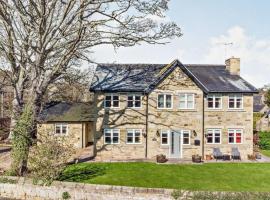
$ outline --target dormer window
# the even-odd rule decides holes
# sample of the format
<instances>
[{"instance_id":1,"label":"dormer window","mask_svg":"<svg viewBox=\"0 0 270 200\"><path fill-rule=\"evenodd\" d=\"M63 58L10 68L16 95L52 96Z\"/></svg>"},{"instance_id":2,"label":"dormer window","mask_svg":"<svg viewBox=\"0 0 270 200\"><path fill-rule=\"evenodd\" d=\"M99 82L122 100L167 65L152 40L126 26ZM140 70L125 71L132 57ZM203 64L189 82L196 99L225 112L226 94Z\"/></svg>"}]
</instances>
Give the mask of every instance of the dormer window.
<instances>
[{"instance_id":1,"label":"dormer window","mask_svg":"<svg viewBox=\"0 0 270 200\"><path fill-rule=\"evenodd\" d=\"M229 109L242 109L243 107L243 95L241 94L231 94L230 96L229 94L229 98L228 102L229 101L228 105Z\"/></svg>"},{"instance_id":2,"label":"dormer window","mask_svg":"<svg viewBox=\"0 0 270 200\"><path fill-rule=\"evenodd\" d=\"M110 94L112 95L107 95L105 96L104 105L105 108L119 108L119 96L116 94Z\"/></svg>"}]
</instances>

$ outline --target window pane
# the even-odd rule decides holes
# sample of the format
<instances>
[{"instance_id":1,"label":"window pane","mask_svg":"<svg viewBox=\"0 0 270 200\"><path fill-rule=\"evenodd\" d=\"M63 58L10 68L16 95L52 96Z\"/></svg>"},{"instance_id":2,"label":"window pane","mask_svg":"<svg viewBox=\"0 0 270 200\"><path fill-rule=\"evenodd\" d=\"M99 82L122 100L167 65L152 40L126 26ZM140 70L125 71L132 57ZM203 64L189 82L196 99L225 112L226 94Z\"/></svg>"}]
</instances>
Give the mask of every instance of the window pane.
<instances>
[{"instance_id":1,"label":"window pane","mask_svg":"<svg viewBox=\"0 0 270 200\"><path fill-rule=\"evenodd\" d=\"M106 95L105 100L111 101L111 96L107 96Z\"/></svg>"},{"instance_id":2,"label":"window pane","mask_svg":"<svg viewBox=\"0 0 270 200\"><path fill-rule=\"evenodd\" d=\"M229 131L229 143L234 143L234 131L230 130Z\"/></svg>"},{"instance_id":3,"label":"window pane","mask_svg":"<svg viewBox=\"0 0 270 200\"><path fill-rule=\"evenodd\" d=\"M116 143L118 143L119 139L118 137L113 137L113 141L114 145Z\"/></svg>"},{"instance_id":4,"label":"window pane","mask_svg":"<svg viewBox=\"0 0 270 200\"><path fill-rule=\"evenodd\" d=\"M105 136L109 136L110 138L111 134L111 131L109 129L105 129Z\"/></svg>"},{"instance_id":5,"label":"window pane","mask_svg":"<svg viewBox=\"0 0 270 200\"><path fill-rule=\"evenodd\" d=\"M237 108L241 108L242 106L242 99L237 99L236 104L236 106Z\"/></svg>"},{"instance_id":6,"label":"window pane","mask_svg":"<svg viewBox=\"0 0 270 200\"><path fill-rule=\"evenodd\" d=\"M187 108L193 108L193 102L188 101L187 104Z\"/></svg>"},{"instance_id":7,"label":"window pane","mask_svg":"<svg viewBox=\"0 0 270 200\"><path fill-rule=\"evenodd\" d=\"M234 105L234 101L235 100L231 99L229 101L229 108L234 108L235 106Z\"/></svg>"},{"instance_id":8,"label":"window pane","mask_svg":"<svg viewBox=\"0 0 270 200\"><path fill-rule=\"evenodd\" d=\"M55 130L56 135L57 134L61 134L61 126L60 125L56 125Z\"/></svg>"},{"instance_id":9,"label":"window pane","mask_svg":"<svg viewBox=\"0 0 270 200\"><path fill-rule=\"evenodd\" d=\"M164 108L164 95L158 95L158 107L160 108Z\"/></svg>"},{"instance_id":10,"label":"window pane","mask_svg":"<svg viewBox=\"0 0 270 200\"><path fill-rule=\"evenodd\" d=\"M171 99L172 101L172 95L166 95L166 106L167 108L171 108L172 106Z\"/></svg>"},{"instance_id":11,"label":"window pane","mask_svg":"<svg viewBox=\"0 0 270 200\"><path fill-rule=\"evenodd\" d=\"M130 107L128 108L133 107L133 101L128 101L127 104L127 106Z\"/></svg>"},{"instance_id":12,"label":"window pane","mask_svg":"<svg viewBox=\"0 0 270 200\"><path fill-rule=\"evenodd\" d=\"M215 133L215 143L220 143L220 133Z\"/></svg>"},{"instance_id":13,"label":"window pane","mask_svg":"<svg viewBox=\"0 0 270 200\"><path fill-rule=\"evenodd\" d=\"M220 97L216 97L215 100L215 108L221 108L221 98Z\"/></svg>"},{"instance_id":14,"label":"window pane","mask_svg":"<svg viewBox=\"0 0 270 200\"><path fill-rule=\"evenodd\" d=\"M135 107L138 107L136 108L141 107L141 101L135 101Z\"/></svg>"},{"instance_id":15,"label":"window pane","mask_svg":"<svg viewBox=\"0 0 270 200\"><path fill-rule=\"evenodd\" d=\"M128 96L128 101L133 101L133 96Z\"/></svg>"},{"instance_id":16,"label":"window pane","mask_svg":"<svg viewBox=\"0 0 270 200\"><path fill-rule=\"evenodd\" d=\"M214 107L213 104L214 106L213 101L208 101L208 108L213 108Z\"/></svg>"},{"instance_id":17,"label":"window pane","mask_svg":"<svg viewBox=\"0 0 270 200\"><path fill-rule=\"evenodd\" d=\"M183 144L189 144L189 133L185 133L184 131L183 136Z\"/></svg>"},{"instance_id":18,"label":"window pane","mask_svg":"<svg viewBox=\"0 0 270 200\"><path fill-rule=\"evenodd\" d=\"M182 102L181 100L180 104L180 108L185 108L185 102Z\"/></svg>"},{"instance_id":19,"label":"window pane","mask_svg":"<svg viewBox=\"0 0 270 200\"><path fill-rule=\"evenodd\" d=\"M183 144L189 144L189 138L183 138Z\"/></svg>"},{"instance_id":20,"label":"window pane","mask_svg":"<svg viewBox=\"0 0 270 200\"><path fill-rule=\"evenodd\" d=\"M135 96L135 100L138 101L142 100L141 99L141 96Z\"/></svg>"},{"instance_id":21,"label":"window pane","mask_svg":"<svg viewBox=\"0 0 270 200\"><path fill-rule=\"evenodd\" d=\"M105 107L111 107L111 101L107 101L106 99L105 103Z\"/></svg>"},{"instance_id":22,"label":"window pane","mask_svg":"<svg viewBox=\"0 0 270 200\"><path fill-rule=\"evenodd\" d=\"M140 136L135 136L135 143L140 143Z\"/></svg>"},{"instance_id":23,"label":"window pane","mask_svg":"<svg viewBox=\"0 0 270 200\"><path fill-rule=\"evenodd\" d=\"M119 101L115 100L113 102L113 107L119 107Z\"/></svg>"},{"instance_id":24,"label":"window pane","mask_svg":"<svg viewBox=\"0 0 270 200\"><path fill-rule=\"evenodd\" d=\"M193 94L187 94L187 100L189 101L193 101Z\"/></svg>"},{"instance_id":25,"label":"window pane","mask_svg":"<svg viewBox=\"0 0 270 200\"><path fill-rule=\"evenodd\" d=\"M180 101L186 102L185 101L185 94L180 94Z\"/></svg>"},{"instance_id":26,"label":"window pane","mask_svg":"<svg viewBox=\"0 0 270 200\"><path fill-rule=\"evenodd\" d=\"M107 144L111 144L111 137L105 137L105 143Z\"/></svg>"},{"instance_id":27,"label":"window pane","mask_svg":"<svg viewBox=\"0 0 270 200\"><path fill-rule=\"evenodd\" d=\"M241 135L243 134L239 133L236 133L236 143L241 143Z\"/></svg>"},{"instance_id":28,"label":"window pane","mask_svg":"<svg viewBox=\"0 0 270 200\"><path fill-rule=\"evenodd\" d=\"M162 135L162 139L161 143L164 144L168 144L168 133L167 132L163 132Z\"/></svg>"},{"instance_id":29,"label":"window pane","mask_svg":"<svg viewBox=\"0 0 270 200\"><path fill-rule=\"evenodd\" d=\"M113 100L119 101L117 100L119 100L119 96L115 95L113 96Z\"/></svg>"},{"instance_id":30,"label":"window pane","mask_svg":"<svg viewBox=\"0 0 270 200\"><path fill-rule=\"evenodd\" d=\"M207 143L213 143L213 134L212 133L208 133L207 138Z\"/></svg>"},{"instance_id":31,"label":"window pane","mask_svg":"<svg viewBox=\"0 0 270 200\"><path fill-rule=\"evenodd\" d=\"M62 125L62 134L67 134L67 125Z\"/></svg>"}]
</instances>

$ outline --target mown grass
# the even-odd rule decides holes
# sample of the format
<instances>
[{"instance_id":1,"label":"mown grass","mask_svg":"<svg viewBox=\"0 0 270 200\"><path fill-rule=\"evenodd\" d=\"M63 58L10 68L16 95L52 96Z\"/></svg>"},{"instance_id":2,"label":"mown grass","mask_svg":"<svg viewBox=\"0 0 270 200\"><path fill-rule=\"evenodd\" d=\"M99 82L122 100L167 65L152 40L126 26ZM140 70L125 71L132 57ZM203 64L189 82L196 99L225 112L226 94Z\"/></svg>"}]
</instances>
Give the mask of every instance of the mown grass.
<instances>
[{"instance_id":1,"label":"mown grass","mask_svg":"<svg viewBox=\"0 0 270 200\"><path fill-rule=\"evenodd\" d=\"M266 163L213 163L198 165L183 165L169 165L139 162L137 163L84 163L71 165L67 167L60 178L63 181L69 181L98 184L116 185L159 188L166 188L190 190L205 191L250 191L265 192L270 191L270 164Z\"/></svg>"}]
</instances>

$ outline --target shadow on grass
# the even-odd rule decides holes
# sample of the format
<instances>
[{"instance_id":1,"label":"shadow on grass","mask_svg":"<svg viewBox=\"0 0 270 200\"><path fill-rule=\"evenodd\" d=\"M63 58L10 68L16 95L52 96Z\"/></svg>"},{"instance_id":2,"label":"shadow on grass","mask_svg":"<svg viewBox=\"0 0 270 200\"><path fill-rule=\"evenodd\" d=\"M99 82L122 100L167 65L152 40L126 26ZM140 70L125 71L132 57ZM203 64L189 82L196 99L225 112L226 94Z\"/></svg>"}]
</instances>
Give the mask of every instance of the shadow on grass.
<instances>
[{"instance_id":1,"label":"shadow on grass","mask_svg":"<svg viewBox=\"0 0 270 200\"><path fill-rule=\"evenodd\" d=\"M73 165L75 166L69 167L65 170L63 172L58 180L61 181L78 182L82 182L91 179L95 177L100 176L105 174L105 168L101 166L79 166Z\"/></svg>"}]
</instances>

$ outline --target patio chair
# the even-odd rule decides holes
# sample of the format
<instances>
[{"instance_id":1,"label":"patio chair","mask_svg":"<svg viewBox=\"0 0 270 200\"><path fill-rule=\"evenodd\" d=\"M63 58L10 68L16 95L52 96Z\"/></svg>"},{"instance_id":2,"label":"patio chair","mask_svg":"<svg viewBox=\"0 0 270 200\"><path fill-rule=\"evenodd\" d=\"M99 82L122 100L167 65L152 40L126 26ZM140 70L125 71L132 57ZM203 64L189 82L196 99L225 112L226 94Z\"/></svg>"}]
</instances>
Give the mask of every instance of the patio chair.
<instances>
[{"instance_id":1,"label":"patio chair","mask_svg":"<svg viewBox=\"0 0 270 200\"><path fill-rule=\"evenodd\" d=\"M231 156L233 160L241 160L240 152L239 151L237 147L232 147L232 152Z\"/></svg>"},{"instance_id":2,"label":"patio chair","mask_svg":"<svg viewBox=\"0 0 270 200\"><path fill-rule=\"evenodd\" d=\"M216 160L221 159L223 159L223 155L219 148L213 148L213 156Z\"/></svg>"}]
</instances>

